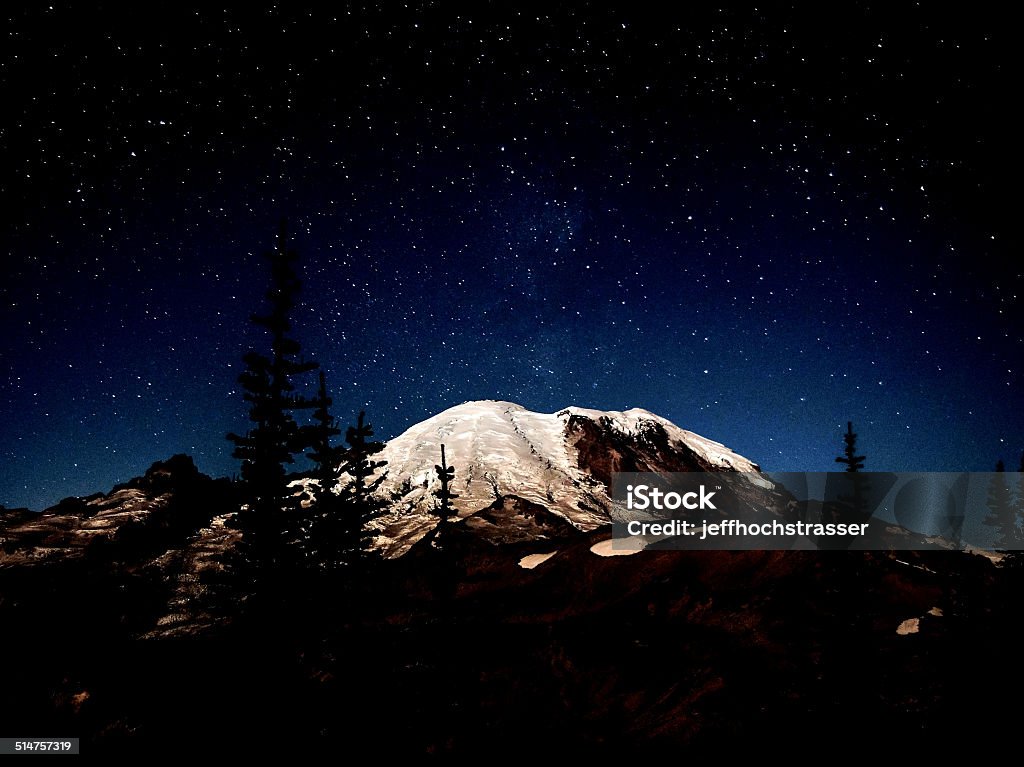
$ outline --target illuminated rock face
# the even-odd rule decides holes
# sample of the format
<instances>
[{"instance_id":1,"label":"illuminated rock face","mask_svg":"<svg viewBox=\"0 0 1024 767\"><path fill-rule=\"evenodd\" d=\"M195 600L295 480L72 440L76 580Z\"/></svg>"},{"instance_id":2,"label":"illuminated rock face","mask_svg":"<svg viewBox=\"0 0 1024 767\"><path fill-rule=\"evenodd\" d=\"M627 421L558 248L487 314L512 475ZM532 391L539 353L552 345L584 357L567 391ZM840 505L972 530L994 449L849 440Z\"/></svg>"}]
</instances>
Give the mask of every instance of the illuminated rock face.
<instances>
[{"instance_id":1,"label":"illuminated rock face","mask_svg":"<svg viewBox=\"0 0 1024 767\"><path fill-rule=\"evenodd\" d=\"M434 526L436 519L431 513L437 481L434 465L439 461L441 443L445 444L449 462L456 467L455 492L460 496L454 503L461 518L484 535L500 541L529 537L533 525L535 537L545 537L566 528L587 531L608 522L610 474L617 471L758 471L757 465L718 443L678 427L667 420L640 408L621 412L569 407L552 414L535 413L513 403L487 400L463 403L421 422L389 442L378 458L388 461L381 491L392 504L392 512L380 521L378 543L389 556L399 556Z\"/></svg>"}]
</instances>

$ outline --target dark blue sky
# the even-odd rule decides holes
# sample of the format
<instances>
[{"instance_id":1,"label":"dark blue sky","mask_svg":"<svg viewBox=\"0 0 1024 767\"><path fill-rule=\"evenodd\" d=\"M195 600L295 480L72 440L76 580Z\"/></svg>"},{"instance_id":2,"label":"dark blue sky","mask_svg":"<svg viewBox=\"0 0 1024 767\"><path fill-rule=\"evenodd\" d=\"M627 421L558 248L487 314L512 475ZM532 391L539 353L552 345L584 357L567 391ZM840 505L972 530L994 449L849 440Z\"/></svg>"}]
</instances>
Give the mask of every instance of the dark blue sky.
<instances>
[{"instance_id":1,"label":"dark blue sky","mask_svg":"<svg viewBox=\"0 0 1024 767\"><path fill-rule=\"evenodd\" d=\"M855 422L870 470L988 470L999 456L1014 466L1024 444L1021 369L1022 262L1009 245L1010 206L1018 199L1008 18L850 5L842 16L824 16L811 5L764 12L714 9L679 17L551 3L543 13L507 10L490 3L465 13L428 4L371 11L344 5L330 12L45 8L5 12L0 70L4 114L0 136L3 271L0 286L0 503L40 508L68 495L104 490L175 452L189 452L205 472L220 476L238 470L223 434L245 426L245 407L235 381L243 352L263 340L246 323L267 285L260 252L271 246L279 217L288 216L305 281L295 333L327 372L339 416L348 419L363 407L383 438L467 398L505 398L548 413L569 404L606 409L645 407L776 470L832 470L847 419Z\"/></svg>"}]
</instances>

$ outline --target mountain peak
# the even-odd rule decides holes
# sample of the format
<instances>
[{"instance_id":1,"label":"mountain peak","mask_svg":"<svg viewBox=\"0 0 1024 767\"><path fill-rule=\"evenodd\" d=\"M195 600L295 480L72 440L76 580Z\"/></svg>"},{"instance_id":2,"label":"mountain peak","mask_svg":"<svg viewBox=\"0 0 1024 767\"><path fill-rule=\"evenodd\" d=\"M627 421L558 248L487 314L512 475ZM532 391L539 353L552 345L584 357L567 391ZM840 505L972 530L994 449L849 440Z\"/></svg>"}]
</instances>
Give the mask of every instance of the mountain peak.
<instances>
[{"instance_id":1,"label":"mountain peak","mask_svg":"<svg viewBox=\"0 0 1024 767\"><path fill-rule=\"evenodd\" d=\"M501 507L514 498L518 507L553 516L579 530L590 530L609 521L611 473L618 471L758 471L757 465L721 444L685 430L647 410L605 411L573 406L549 414L530 411L516 403L498 400L475 400L456 405L413 426L387 443L379 458L388 461L381 490L392 502L392 513L383 521L381 543L392 556L402 553L437 522L431 513L437 481L433 468L440 455L440 445L445 443L448 462L456 468L455 492L460 496L454 504L463 519Z\"/></svg>"}]
</instances>

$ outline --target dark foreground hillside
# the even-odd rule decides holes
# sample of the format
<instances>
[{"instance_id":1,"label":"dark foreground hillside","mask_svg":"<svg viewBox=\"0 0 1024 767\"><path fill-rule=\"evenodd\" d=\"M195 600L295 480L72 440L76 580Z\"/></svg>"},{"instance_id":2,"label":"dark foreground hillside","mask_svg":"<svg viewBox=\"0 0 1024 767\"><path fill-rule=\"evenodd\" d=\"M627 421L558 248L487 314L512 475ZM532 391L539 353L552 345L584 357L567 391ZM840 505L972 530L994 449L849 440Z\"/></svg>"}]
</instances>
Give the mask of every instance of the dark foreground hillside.
<instances>
[{"instance_id":1,"label":"dark foreground hillside","mask_svg":"<svg viewBox=\"0 0 1024 767\"><path fill-rule=\"evenodd\" d=\"M296 749L305 752L486 755L653 753L725 748L870 747L888 741L915 748L972 743L983 732L1011 732L1016 711L1001 704L1003 694L1020 688L1019 581L1012 570L978 556L949 552L644 552L633 556L601 557L590 549L609 534L600 530L564 541L496 546L457 526L439 549L425 539L400 559L376 562L355 586L344 576L289 575L267 587L256 610L238 607L246 589L212 566L232 535L215 521L231 499L231 488L179 465L152 471L134 486L88 502L94 509L64 509L69 519L42 521L7 520L0 578L0 625L4 639L0 715L5 735L79 736L84 753L162 754ZM523 556L556 548L559 553L530 570L518 566ZM84 543L71 534L88 520L100 532ZM103 520L105 513L124 515L116 525Z\"/></svg>"}]
</instances>

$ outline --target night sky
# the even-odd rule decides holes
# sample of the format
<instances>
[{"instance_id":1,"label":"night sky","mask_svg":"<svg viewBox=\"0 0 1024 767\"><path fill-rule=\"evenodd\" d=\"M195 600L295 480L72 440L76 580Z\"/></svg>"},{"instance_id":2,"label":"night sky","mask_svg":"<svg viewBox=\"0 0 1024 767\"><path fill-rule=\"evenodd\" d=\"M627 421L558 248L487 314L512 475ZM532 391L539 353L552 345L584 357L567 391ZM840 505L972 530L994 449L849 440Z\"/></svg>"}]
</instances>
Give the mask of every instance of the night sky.
<instances>
[{"instance_id":1,"label":"night sky","mask_svg":"<svg viewBox=\"0 0 1024 767\"><path fill-rule=\"evenodd\" d=\"M507 399L547 413L571 404L605 409L647 408L776 470L834 470L846 421L853 419L871 470L988 470L1000 456L1014 468L1024 443L1022 261L1008 229L1019 202L1014 23L997 15L876 3L826 15L814 5L767 11L687 8L678 18L597 4L518 12L491 3L463 13L446 4L339 5L331 12L153 9L148 3L99 11L81 3L4 12L0 53L0 249L0 503L41 508L65 496L105 490L175 452L188 452L213 476L238 472L224 433L245 428L246 412L236 380L243 352L264 340L248 323L268 284L261 253L272 245L280 217L288 217L305 279L295 334L326 370L339 416L348 421L363 407L384 438L469 398Z\"/></svg>"}]
</instances>

